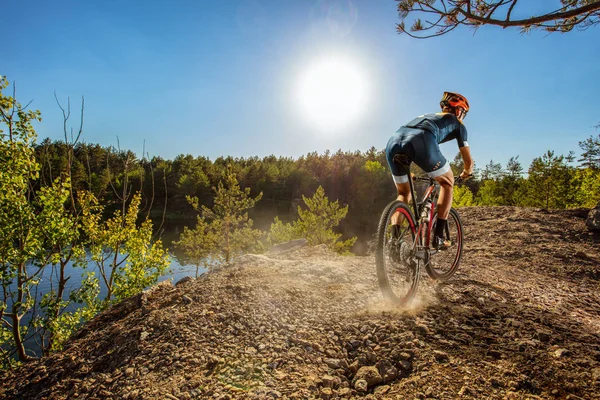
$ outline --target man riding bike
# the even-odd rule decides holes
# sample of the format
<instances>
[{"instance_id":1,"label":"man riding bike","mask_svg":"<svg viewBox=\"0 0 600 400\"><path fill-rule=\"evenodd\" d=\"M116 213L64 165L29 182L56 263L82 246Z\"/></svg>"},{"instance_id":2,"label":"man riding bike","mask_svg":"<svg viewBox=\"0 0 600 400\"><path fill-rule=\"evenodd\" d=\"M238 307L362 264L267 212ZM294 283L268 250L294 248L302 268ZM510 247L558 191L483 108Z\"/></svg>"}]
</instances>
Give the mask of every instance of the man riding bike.
<instances>
[{"instance_id":1,"label":"man riding bike","mask_svg":"<svg viewBox=\"0 0 600 400\"><path fill-rule=\"evenodd\" d=\"M458 93L444 92L440 105L443 112L422 115L404 125L395 132L389 140L386 147L386 156L397 190L398 195L397 199L407 204L411 202L411 195L408 177L410 162L414 162L441 186L437 207L438 216L434 234L433 247L438 250L445 250L452 244L443 238L443 233L446 227L447 219L452 203L454 177L449 163L440 151L439 144L455 139L457 140L460 153L464 164L464 168L460 175L460 179L467 179L472 176L474 165L467 140L467 131L462 121L469 110L469 105L467 99Z\"/></svg>"}]
</instances>

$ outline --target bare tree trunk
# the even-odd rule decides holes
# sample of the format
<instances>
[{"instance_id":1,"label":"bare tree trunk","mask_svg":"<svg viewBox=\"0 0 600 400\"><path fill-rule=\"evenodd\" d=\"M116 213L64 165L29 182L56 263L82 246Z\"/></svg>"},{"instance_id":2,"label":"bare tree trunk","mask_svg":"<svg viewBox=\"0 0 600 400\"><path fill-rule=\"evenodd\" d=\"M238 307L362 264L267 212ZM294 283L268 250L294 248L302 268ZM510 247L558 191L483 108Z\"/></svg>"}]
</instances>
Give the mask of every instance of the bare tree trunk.
<instances>
[{"instance_id":1,"label":"bare tree trunk","mask_svg":"<svg viewBox=\"0 0 600 400\"><path fill-rule=\"evenodd\" d=\"M21 334L20 325L21 316L19 314L24 295L23 290L23 285L27 283L23 279L25 267L25 263L21 263L18 268L17 286L18 284L17 293L17 298L15 302L13 302L12 309L12 322L13 338L15 343L15 347L20 361L26 361L30 358L25 353L24 345Z\"/></svg>"}]
</instances>

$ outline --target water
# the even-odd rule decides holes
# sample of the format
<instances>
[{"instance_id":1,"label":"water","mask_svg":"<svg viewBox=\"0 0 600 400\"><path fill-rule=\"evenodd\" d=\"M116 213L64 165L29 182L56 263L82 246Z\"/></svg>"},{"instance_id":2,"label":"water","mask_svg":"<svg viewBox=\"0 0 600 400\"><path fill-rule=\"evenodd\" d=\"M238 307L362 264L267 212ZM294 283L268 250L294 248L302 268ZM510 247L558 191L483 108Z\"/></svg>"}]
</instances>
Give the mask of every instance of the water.
<instances>
[{"instance_id":1,"label":"water","mask_svg":"<svg viewBox=\"0 0 600 400\"><path fill-rule=\"evenodd\" d=\"M67 300L71 291L76 290L80 287L83 279L83 273L86 271L93 271L100 284L100 292L98 299L103 300L107 293L107 288L102 279L98 268L96 264L90 260L86 269L75 267L71 261L65 266L65 277L70 277L66 285L63 299ZM31 295L35 297L38 303L44 295L52 290L57 290L57 285L59 274L59 270L58 266L49 266L45 267L43 271L40 275L40 281L38 285L33 287ZM196 266L192 265L182 264L176 256L171 253L169 267L165 273L159 277L158 282L169 280L174 284L186 276L196 277ZM34 354L39 355L40 349L38 344L34 340L30 339L25 342L26 349L29 354ZM32 316L32 312L30 311L23 316L21 324L26 326L31 320ZM79 305L72 303L66 309L71 312L74 311ZM30 275L36 272L37 268L33 266L29 266L28 271ZM198 276L207 271L205 268L198 268ZM12 304L10 297L7 304L9 311ZM11 290L16 289L16 282L11 285Z\"/></svg>"},{"instance_id":2,"label":"water","mask_svg":"<svg viewBox=\"0 0 600 400\"><path fill-rule=\"evenodd\" d=\"M67 299L70 292L79 288L83 279L83 272L94 272L95 276L99 279L100 287L100 293L99 298L102 299L106 296L107 288L102 279L97 265L89 259L88 266L85 270L74 266L72 262L68 263L65 268L65 276L70 278L67 282L63 299ZM191 265L181 264L179 260L176 256L171 254L169 266L165 274L159 277L158 282L170 280L174 283L187 276L196 277L196 265ZM44 294L57 289L56 286L59 276L59 267L50 265L45 267L40 277L40 283L33 289L37 291L37 298L40 299ZM29 265L28 269L29 277L38 269ZM204 273L207 269L199 268L198 275ZM10 286L13 291L16 287L16 283Z\"/></svg>"}]
</instances>

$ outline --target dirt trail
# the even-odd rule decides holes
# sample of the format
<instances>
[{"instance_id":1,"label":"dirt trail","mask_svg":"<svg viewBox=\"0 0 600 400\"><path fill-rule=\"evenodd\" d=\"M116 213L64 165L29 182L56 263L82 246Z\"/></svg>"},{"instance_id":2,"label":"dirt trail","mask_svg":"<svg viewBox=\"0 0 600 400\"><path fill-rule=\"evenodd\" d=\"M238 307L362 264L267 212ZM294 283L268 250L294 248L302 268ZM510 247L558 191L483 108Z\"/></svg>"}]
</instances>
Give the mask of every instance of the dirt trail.
<instances>
[{"instance_id":1,"label":"dirt trail","mask_svg":"<svg viewBox=\"0 0 600 400\"><path fill-rule=\"evenodd\" d=\"M583 213L576 211L544 212L540 210L503 207L481 208L461 208L466 237L464 257L457 275L445 285L424 278L415 307L403 311L384 302L377 286L373 257L340 257L321 247L245 256L232 267L172 286L164 283L109 310L84 327L64 351L24 366L21 370L0 376L0 398L105 398L126 399L339 398L525 399L544 398L600 399L600 237L585 233Z\"/></svg>"}]
</instances>

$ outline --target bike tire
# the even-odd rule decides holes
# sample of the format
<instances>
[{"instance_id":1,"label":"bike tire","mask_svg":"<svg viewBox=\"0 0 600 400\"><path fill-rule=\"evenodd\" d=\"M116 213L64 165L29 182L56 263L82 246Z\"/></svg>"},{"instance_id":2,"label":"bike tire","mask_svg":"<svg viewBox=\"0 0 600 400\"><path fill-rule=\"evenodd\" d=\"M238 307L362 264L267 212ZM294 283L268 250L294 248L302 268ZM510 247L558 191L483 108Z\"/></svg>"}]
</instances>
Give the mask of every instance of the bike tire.
<instances>
[{"instance_id":1,"label":"bike tire","mask_svg":"<svg viewBox=\"0 0 600 400\"><path fill-rule=\"evenodd\" d=\"M463 229L459 214L454 208L451 208L448 216L446 229L444 233L446 239L451 241L453 244L449 249L431 254L425 259L425 268L429 276L433 279L441 281L445 281L449 279L454 275L458 268L461 260L464 241L463 238ZM432 229L428 229L427 236L428 234L427 244L431 245L434 233ZM434 215L431 227L433 227L437 218L437 211Z\"/></svg>"},{"instance_id":2,"label":"bike tire","mask_svg":"<svg viewBox=\"0 0 600 400\"><path fill-rule=\"evenodd\" d=\"M392 302L399 305L406 305L413 299L417 291L420 277L420 262L407 263L408 255L413 247L416 230L415 220L411 210L405 203L396 200L388 204L381 215L377 231L376 263L378 282L383 295ZM404 218L400 234L396 241L392 243L392 217L398 211ZM392 260L391 252L396 251L400 252L401 248L405 257L401 258L405 261Z\"/></svg>"}]
</instances>

